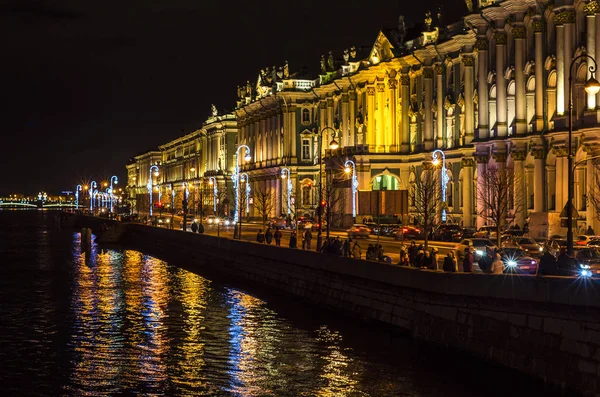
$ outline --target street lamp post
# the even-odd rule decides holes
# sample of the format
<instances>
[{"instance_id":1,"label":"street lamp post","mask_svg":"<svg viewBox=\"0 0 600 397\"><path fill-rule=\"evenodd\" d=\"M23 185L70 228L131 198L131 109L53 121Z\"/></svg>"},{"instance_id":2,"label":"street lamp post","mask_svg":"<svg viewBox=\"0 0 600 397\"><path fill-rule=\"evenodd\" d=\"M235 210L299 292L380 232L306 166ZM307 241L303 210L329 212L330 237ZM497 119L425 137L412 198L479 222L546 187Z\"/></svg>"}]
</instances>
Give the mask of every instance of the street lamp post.
<instances>
[{"instance_id":1,"label":"street lamp post","mask_svg":"<svg viewBox=\"0 0 600 397\"><path fill-rule=\"evenodd\" d=\"M249 177L247 173L244 173L240 174L240 181L246 183L245 191L246 195L245 199L246 209L246 214L249 214L249 201L251 190L251 188L249 182Z\"/></svg>"},{"instance_id":2,"label":"street lamp post","mask_svg":"<svg viewBox=\"0 0 600 397\"><path fill-rule=\"evenodd\" d=\"M574 169L573 164L572 141L572 131L573 127L572 123L573 103L573 86L572 82L573 70L573 66L580 58L588 58L594 63L588 67L591 77L586 82L584 87L587 94L596 94L600 89L600 83L593 77L597 67L596 59L585 53L574 58L571 62L569 68L569 98L568 109L569 113L568 122L569 126L568 133L568 187L567 214L567 252L570 257L574 255L573 222L572 205L574 191L573 190Z\"/></svg>"},{"instance_id":3,"label":"street lamp post","mask_svg":"<svg viewBox=\"0 0 600 397\"><path fill-rule=\"evenodd\" d=\"M113 195L114 197L113 182L115 185L118 184L118 180L117 176L113 175L110 179L110 188L109 192L110 196L110 212L113 213Z\"/></svg>"},{"instance_id":4,"label":"street lamp post","mask_svg":"<svg viewBox=\"0 0 600 397\"><path fill-rule=\"evenodd\" d=\"M291 214L291 201L292 183L291 178L290 169L286 167L285 167L281 169L281 175L282 179L286 179L287 177L287 213L289 217Z\"/></svg>"},{"instance_id":5,"label":"street lamp post","mask_svg":"<svg viewBox=\"0 0 600 397\"><path fill-rule=\"evenodd\" d=\"M239 222L237 237L241 240L241 223L240 219L239 196L240 172L239 156L239 152L241 148L245 148L245 154L244 161L251 161L250 148L246 145L239 145L235 153L235 164L234 173L232 179L234 185L235 193L235 202L234 223L238 224L238 220Z\"/></svg>"},{"instance_id":6,"label":"street lamp post","mask_svg":"<svg viewBox=\"0 0 600 397\"><path fill-rule=\"evenodd\" d=\"M90 184L90 188L89 192L90 198L90 211L93 215L93 201L94 189L97 188L97 184L96 181L92 181Z\"/></svg>"},{"instance_id":7,"label":"street lamp post","mask_svg":"<svg viewBox=\"0 0 600 397\"><path fill-rule=\"evenodd\" d=\"M79 183L77 186L76 184L75 197L75 202L76 212L79 208L79 191L82 191L82 187Z\"/></svg>"},{"instance_id":8,"label":"street lamp post","mask_svg":"<svg viewBox=\"0 0 600 397\"><path fill-rule=\"evenodd\" d=\"M318 216L319 232L323 231L322 230L322 213L324 210L321 205L323 198L322 173L322 146L323 132L327 130L333 131L332 141L330 143L330 149L334 150L338 148L339 145L335 138L337 131L333 127L325 126L319 133L319 207ZM317 250L321 249L320 233L317 240ZM329 232L330 226L329 224L326 231L327 235L328 240L329 238ZM327 202L327 207L329 204Z\"/></svg>"},{"instance_id":9,"label":"street lamp post","mask_svg":"<svg viewBox=\"0 0 600 397\"><path fill-rule=\"evenodd\" d=\"M217 211L217 204L218 188L216 179L214 176L210 176L212 177L209 177L209 185L213 186L213 208L214 214L216 217Z\"/></svg>"},{"instance_id":10,"label":"street lamp post","mask_svg":"<svg viewBox=\"0 0 600 397\"><path fill-rule=\"evenodd\" d=\"M355 163L351 160L347 160L344 165L346 174L352 172L352 180L351 184L352 192L352 205L353 223L357 222L356 221L356 196L359 183L358 182L356 174L356 167Z\"/></svg>"},{"instance_id":11,"label":"street lamp post","mask_svg":"<svg viewBox=\"0 0 600 397\"><path fill-rule=\"evenodd\" d=\"M147 187L149 194L149 215L151 218L152 214L153 205L152 200L152 196L153 184L152 180L153 172L155 176L158 176L159 169L157 165L151 165L149 169L149 177L147 185Z\"/></svg>"},{"instance_id":12,"label":"street lamp post","mask_svg":"<svg viewBox=\"0 0 600 397\"><path fill-rule=\"evenodd\" d=\"M446 209L446 190L448 178L445 161L445 155L443 151L438 149L432 153L433 157L433 164L438 166L441 157L442 164L441 171L441 185L442 199L443 205L441 219L443 223L447 220Z\"/></svg>"}]
</instances>

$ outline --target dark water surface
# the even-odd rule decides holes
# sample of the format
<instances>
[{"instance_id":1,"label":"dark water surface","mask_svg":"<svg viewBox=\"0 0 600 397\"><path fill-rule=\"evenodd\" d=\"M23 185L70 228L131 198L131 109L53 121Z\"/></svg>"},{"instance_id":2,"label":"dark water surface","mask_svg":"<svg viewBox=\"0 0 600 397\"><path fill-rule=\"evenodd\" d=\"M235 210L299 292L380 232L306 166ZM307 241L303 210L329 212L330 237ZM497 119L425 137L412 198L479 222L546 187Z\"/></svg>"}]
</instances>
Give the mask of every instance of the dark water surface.
<instances>
[{"instance_id":1,"label":"dark water surface","mask_svg":"<svg viewBox=\"0 0 600 397\"><path fill-rule=\"evenodd\" d=\"M82 252L79 234L73 230L55 228L53 212L30 210L26 211L0 211L0 379L3 396L113 396L117 395L174 396L504 396L508 395L551 396L539 383L509 371L426 346L378 325L365 323L299 302L293 298L241 290L222 282L216 282L137 251L93 246L90 253Z\"/></svg>"}]
</instances>

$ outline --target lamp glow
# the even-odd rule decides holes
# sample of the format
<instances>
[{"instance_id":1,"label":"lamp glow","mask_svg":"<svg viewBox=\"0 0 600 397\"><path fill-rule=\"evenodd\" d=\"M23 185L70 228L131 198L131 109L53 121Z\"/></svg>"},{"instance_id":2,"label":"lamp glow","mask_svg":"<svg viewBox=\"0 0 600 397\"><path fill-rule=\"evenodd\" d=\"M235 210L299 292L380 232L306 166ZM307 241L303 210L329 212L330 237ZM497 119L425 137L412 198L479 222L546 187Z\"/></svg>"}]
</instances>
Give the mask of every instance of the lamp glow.
<instances>
[{"instance_id":1,"label":"lamp glow","mask_svg":"<svg viewBox=\"0 0 600 397\"><path fill-rule=\"evenodd\" d=\"M285 167L281 169L281 175L282 179L287 179L287 214L290 215L291 213L291 201L292 183L290 173L290 169L286 167Z\"/></svg>"}]
</instances>

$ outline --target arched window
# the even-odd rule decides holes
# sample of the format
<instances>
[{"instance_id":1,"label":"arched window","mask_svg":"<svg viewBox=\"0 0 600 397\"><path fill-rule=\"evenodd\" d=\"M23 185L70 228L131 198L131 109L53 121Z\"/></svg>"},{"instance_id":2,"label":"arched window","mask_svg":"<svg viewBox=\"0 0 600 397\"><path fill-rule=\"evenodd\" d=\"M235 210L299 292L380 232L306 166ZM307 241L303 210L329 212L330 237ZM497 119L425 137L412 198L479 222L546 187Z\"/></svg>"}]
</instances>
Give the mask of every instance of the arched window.
<instances>
[{"instance_id":1,"label":"arched window","mask_svg":"<svg viewBox=\"0 0 600 397\"><path fill-rule=\"evenodd\" d=\"M393 175L379 175L373 178L372 185L372 190L399 190L399 181L397 177Z\"/></svg>"},{"instance_id":2,"label":"arched window","mask_svg":"<svg viewBox=\"0 0 600 397\"><path fill-rule=\"evenodd\" d=\"M308 108L304 108L303 110L302 108L302 123L305 124L310 124L310 112Z\"/></svg>"}]
</instances>

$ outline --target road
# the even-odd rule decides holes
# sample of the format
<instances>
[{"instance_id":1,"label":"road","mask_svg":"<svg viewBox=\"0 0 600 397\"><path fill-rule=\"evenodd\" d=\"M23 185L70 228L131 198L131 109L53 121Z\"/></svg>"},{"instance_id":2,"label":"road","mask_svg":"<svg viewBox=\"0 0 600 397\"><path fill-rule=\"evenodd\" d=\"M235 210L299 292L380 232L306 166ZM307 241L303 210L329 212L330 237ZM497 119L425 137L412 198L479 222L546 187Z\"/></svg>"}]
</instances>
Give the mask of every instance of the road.
<instances>
[{"instance_id":1,"label":"road","mask_svg":"<svg viewBox=\"0 0 600 397\"><path fill-rule=\"evenodd\" d=\"M392 237L371 235L367 238L362 238L356 239L361 247L363 258L366 253L367 248L369 244L381 244L385 255L389 256L394 264L399 263L399 253L402 242ZM233 238L233 226L221 226L211 225L204 223L204 234L229 238ZM262 224L256 223L247 223L245 221L242 225L242 240L252 242L256 242L256 236L258 231L263 228ZM428 246L438 248L438 259L440 269L444 258L450 248L457 247L453 244L430 241ZM289 240L291 233L291 229L282 229L283 236L281 243L281 247L289 247ZM339 237L344 241L347 237L347 232L342 230L333 230L329 232L331 237ZM313 232L312 250L316 250L316 233ZM181 217L175 216L174 219L176 227L181 224ZM474 272L480 272L479 267L474 263ZM421 240L414 240L417 245L423 242ZM302 246L300 241L298 241L298 249ZM406 240L406 245L410 244L410 240ZM189 223L186 230L190 231ZM324 238L326 233L323 233Z\"/></svg>"}]
</instances>

